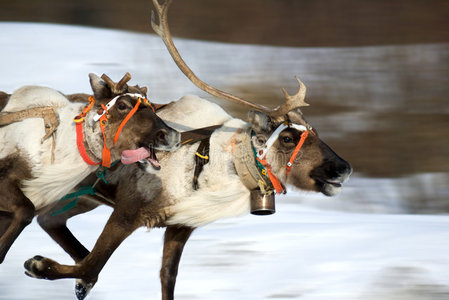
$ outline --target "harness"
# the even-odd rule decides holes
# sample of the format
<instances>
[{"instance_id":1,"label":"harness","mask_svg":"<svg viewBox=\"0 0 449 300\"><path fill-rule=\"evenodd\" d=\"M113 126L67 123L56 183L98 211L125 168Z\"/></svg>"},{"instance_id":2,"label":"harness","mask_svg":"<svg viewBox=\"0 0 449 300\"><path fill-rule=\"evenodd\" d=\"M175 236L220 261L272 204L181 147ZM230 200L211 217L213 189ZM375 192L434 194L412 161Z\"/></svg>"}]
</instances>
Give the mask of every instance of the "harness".
<instances>
[{"instance_id":1,"label":"harness","mask_svg":"<svg viewBox=\"0 0 449 300\"><path fill-rule=\"evenodd\" d=\"M0 114L0 127L8 125L13 123L22 121L29 118L42 118L44 122L45 132L46 132L45 136L41 139L41 143L42 143L51 136L52 138L51 159L51 163L54 163L55 137L55 132L59 124L57 113L53 107L36 107L20 111L4 113Z\"/></svg>"},{"instance_id":2,"label":"harness","mask_svg":"<svg viewBox=\"0 0 449 300\"><path fill-rule=\"evenodd\" d=\"M252 144L251 139L252 132L248 131L243 134L239 142L235 138L233 142L234 159L234 163L237 172L244 185L250 190L260 190L263 195L271 195L274 191L278 194L284 194L287 192L286 188L278 178L273 174L272 169L266 158L267 153L278 138L281 132L288 128L293 128L302 132L299 140L289 160L286 165L286 176L288 176L294 161L308 136L310 131L313 135L312 127L286 122L280 124L268 139L263 148L257 152ZM187 132L181 133L181 145L193 143L200 141L195 157L196 162L193 181L193 186L196 191L198 188L198 177L202 170L204 165L208 163L209 159L209 153L210 137L214 130L218 129L221 125L202 128Z\"/></svg>"},{"instance_id":3,"label":"harness","mask_svg":"<svg viewBox=\"0 0 449 300\"><path fill-rule=\"evenodd\" d=\"M153 112L155 111L149 100L140 94L130 93L125 93L115 97L105 105L101 104L101 108L93 118L95 122L99 121L101 130L103 135L103 142L102 161L97 163L91 160L85 148L84 142L83 125L86 114L91 110L95 102L95 100L93 96L88 97L89 104L84 107L81 113L74 118L74 122L76 123L77 147L81 156L86 163L90 165L101 165L109 168L111 165L111 155L110 150L107 146L106 141L105 127L107 122L109 109L113 107L118 99L123 96L138 97L138 101L131 111L127 115L120 124L114 137L114 145L116 143L124 126L135 113L142 102L153 110Z\"/></svg>"},{"instance_id":4,"label":"harness","mask_svg":"<svg viewBox=\"0 0 449 300\"><path fill-rule=\"evenodd\" d=\"M293 128L297 130L302 132L300 139L293 152L286 166L286 177L288 177L290 171L294 161L308 136L309 132L313 132L311 133L314 134L311 127L307 128L306 126L287 122L283 122L285 123L280 124L268 139L263 148L256 153L256 159L260 168L262 173L266 172L277 194L284 194L287 192L286 188L280 181L272 172L271 165L267 162L266 157L267 153L274 143L278 138L281 132L288 128Z\"/></svg>"},{"instance_id":5,"label":"harness","mask_svg":"<svg viewBox=\"0 0 449 300\"><path fill-rule=\"evenodd\" d=\"M97 191L96 186L100 180L107 184L108 182L105 175L108 170L115 170L114 166L118 165L120 163L120 159L111 164L111 168L103 167L99 167L95 173L95 175L97 178L95 182L92 185L79 187L75 192L67 194L58 201L61 202L68 200L72 200L66 204L62 207L51 212L51 216L56 216L61 214L75 207L78 201L79 197L88 196L97 196L96 200L102 203L110 206L114 206L114 203Z\"/></svg>"},{"instance_id":6,"label":"harness","mask_svg":"<svg viewBox=\"0 0 449 300\"><path fill-rule=\"evenodd\" d=\"M198 178L204 167L209 161L210 138L213 132L217 129L223 125L215 125L213 126L206 127L184 132L181 133L181 145L193 144L199 141L200 143L195 154L195 167L193 181L193 187L196 191L199 187L198 182Z\"/></svg>"}]
</instances>

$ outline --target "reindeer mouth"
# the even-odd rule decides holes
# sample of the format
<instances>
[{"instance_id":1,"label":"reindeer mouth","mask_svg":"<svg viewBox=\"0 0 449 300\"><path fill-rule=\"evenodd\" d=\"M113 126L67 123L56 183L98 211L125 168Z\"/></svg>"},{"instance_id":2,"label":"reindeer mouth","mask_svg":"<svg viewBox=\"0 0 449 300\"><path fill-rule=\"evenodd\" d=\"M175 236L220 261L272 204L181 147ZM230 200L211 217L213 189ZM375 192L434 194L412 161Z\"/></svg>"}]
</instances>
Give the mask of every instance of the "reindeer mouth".
<instances>
[{"instance_id":1,"label":"reindeer mouth","mask_svg":"<svg viewBox=\"0 0 449 300\"><path fill-rule=\"evenodd\" d=\"M122 152L121 158L121 162L124 164L130 164L138 162L142 164L147 165L149 162L155 171L159 171L161 168L161 166L156 156L155 151L153 147L140 147L140 148L133 150L126 150Z\"/></svg>"},{"instance_id":2,"label":"reindeer mouth","mask_svg":"<svg viewBox=\"0 0 449 300\"><path fill-rule=\"evenodd\" d=\"M339 181L335 180L328 180L320 178L314 178L318 181L323 184L326 184L334 186L332 187L340 188L342 185L343 184Z\"/></svg>"},{"instance_id":3,"label":"reindeer mouth","mask_svg":"<svg viewBox=\"0 0 449 300\"><path fill-rule=\"evenodd\" d=\"M338 180L333 180L316 177L312 177L315 181L316 185L321 193L322 193L327 196L334 196L340 192L342 187L342 181Z\"/></svg>"}]
</instances>

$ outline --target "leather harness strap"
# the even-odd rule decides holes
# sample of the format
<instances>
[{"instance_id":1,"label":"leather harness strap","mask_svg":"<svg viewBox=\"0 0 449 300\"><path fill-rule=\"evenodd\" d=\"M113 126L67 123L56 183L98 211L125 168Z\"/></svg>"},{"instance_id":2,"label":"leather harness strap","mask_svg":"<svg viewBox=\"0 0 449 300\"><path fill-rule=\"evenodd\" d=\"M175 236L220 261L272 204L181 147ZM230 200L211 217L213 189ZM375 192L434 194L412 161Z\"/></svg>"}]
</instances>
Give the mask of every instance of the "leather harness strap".
<instances>
[{"instance_id":1,"label":"leather harness strap","mask_svg":"<svg viewBox=\"0 0 449 300\"><path fill-rule=\"evenodd\" d=\"M192 130L183 132L181 134L181 145L188 144L192 144L196 142L201 141L205 139L210 137L215 130L223 126L221 125L212 125L214 126L210 126Z\"/></svg>"},{"instance_id":2,"label":"leather harness strap","mask_svg":"<svg viewBox=\"0 0 449 300\"><path fill-rule=\"evenodd\" d=\"M41 143L42 143L51 136L52 140L51 162L53 165L54 161L55 137L55 132L59 124L58 115L53 107L37 107L15 112L8 112L0 114L0 127L8 125L13 123L22 121L29 118L43 118L44 122L45 129L46 135L41 139Z\"/></svg>"},{"instance_id":3,"label":"leather harness strap","mask_svg":"<svg viewBox=\"0 0 449 300\"><path fill-rule=\"evenodd\" d=\"M255 190L259 189L264 194L268 195L273 193L274 189L268 177L268 174L263 174L259 168L258 168L251 141L251 137L250 132L246 131L241 133L239 138L236 137L234 141L233 140L234 145L233 149L234 153L233 157L234 159L234 165L236 169L238 175L244 185L250 190Z\"/></svg>"},{"instance_id":4,"label":"leather harness strap","mask_svg":"<svg viewBox=\"0 0 449 300\"><path fill-rule=\"evenodd\" d=\"M209 161L210 140L210 136L207 138L202 140L199 145L196 153L195 154L195 161L196 163L194 172L193 183L193 187L196 191L199 187L198 182L198 178L203 169L204 165L206 165Z\"/></svg>"},{"instance_id":5,"label":"leather harness strap","mask_svg":"<svg viewBox=\"0 0 449 300\"><path fill-rule=\"evenodd\" d=\"M193 187L195 191L199 188L198 183L198 178L204 167L209 161L210 138L214 131L223 125L215 125L184 132L181 133L181 145L193 144L197 142L201 142L200 143L197 150L195 154L195 167L193 181Z\"/></svg>"}]
</instances>

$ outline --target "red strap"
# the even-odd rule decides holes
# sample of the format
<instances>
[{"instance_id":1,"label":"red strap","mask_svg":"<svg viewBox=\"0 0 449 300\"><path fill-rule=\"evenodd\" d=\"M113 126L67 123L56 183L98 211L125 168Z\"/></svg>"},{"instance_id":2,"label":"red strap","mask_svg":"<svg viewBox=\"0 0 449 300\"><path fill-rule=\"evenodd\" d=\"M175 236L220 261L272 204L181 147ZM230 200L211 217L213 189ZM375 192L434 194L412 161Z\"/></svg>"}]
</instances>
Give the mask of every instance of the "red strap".
<instances>
[{"instance_id":1,"label":"red strap","mask_svg":"<svg viewBox=\"0 0 449 300\"><path fill-rule=\"evenodd\" d=\"M298 154L306 139L308 135L308 131L304 131L301 135L300 140L297 145L292 154L288 163L287 162L286 171L286 175L287 177L291 169L293 162Z\"/></svg>"},{"instance_id":2,"label":"red strap","mask_svg":"<svg viewBox=\"0 0 449 300\"><path fill-rule=\"evenodd\" d=\"M269 178L272 183L274 188L275 188L277 194L284 194L286 193L286 189L285 188L280 181L271 171L271 167L269 166L266 167Z\"/></svg>"},{"instance_id":3,"label":"red strap","mask_svg":"<svg viewBox=\"0 0 449 300\"><path fill-rule=\"evenodd\" d=\"M102 166L109 168L111 164L111 155L110 150L107 146L106 142L105 125L107 121L107 115L105 114L103 115L102 115L99 121L100 123L100 127L103 134L103 138L104 142L103 142L102 161Z\"/></svg>"},{"instance_id":4,"label":"red strap","mask_svg":"<svg viewBox=\"0 0 449 300\"><path fill-rule=\"evenodd\" d=\"M139 99L133 109L132 109L121 123L119 126L119 127L114 138L114 144L116 143L122 130L124 126L128 121L134 114L137 110L141 102L141 101L140 97ZM153 107L151 106L150 106L151 108ZM154 109L153 110L154 112Z\"/></svg>"},{"instance_id":5,"label":"red strap","mask_svg":"<svg viewBox=\"0 0 449 300\"><path fill-rule=\"evenodd\" d=\"M85 115L90 111L94 104L95 100L93 96L90 96L88 99L90 103L84 107L82 111L79 115L74 118L74 122L76 123L76 140L78 149L81 156L86 163L90 165L98 165L101 163L96 163L91 160L87 153L84 145L83 124Z\"/></svg>"},{"instance_id":6,"label":"red strap","mask_svg":"<svg viewBox=\"0 0 449 300\"><path fill-rule=\"evenodd\" d=\"M83 126L83 118L78 116L78 117L75 118L76 126L77 144L79 152L81 156L86 163L90 165L98 165L101 163L96 163L91 160L88 155L84 146Z\"/></svg>"}]
</instances>

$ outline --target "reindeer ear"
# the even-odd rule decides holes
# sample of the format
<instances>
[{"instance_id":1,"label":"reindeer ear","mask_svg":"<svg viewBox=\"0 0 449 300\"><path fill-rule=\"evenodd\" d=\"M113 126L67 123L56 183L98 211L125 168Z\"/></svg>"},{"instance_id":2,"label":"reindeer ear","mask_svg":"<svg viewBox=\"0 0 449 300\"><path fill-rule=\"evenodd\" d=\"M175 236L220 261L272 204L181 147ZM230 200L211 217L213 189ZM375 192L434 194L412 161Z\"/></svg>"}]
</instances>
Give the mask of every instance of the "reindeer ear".
<instances>
[{"instance_id":1,"label":"reindeer ear","mask_svg":"<svg viewBox=\"0 0 449 300\"><path fill-rule=\"evenodd\" d=\"M272 123L271 119L267 114L257 111L251 110L248 114L248 119L252 126L252 128L257 134L262 133L267 133L271 131L272 127Z\"/></svg>"},{"instance_id":2,"label":"reindeer ear","mask_svg":"<svg viewBox=\"0 0 449 300\"><path fill-rule=\"evenodd\" d=\"M128 86L128 91L134 93L139 93L146 97L147 95L147 91L148 91L147 87L141 87L138 85L134 85L136 86Z\"/></svg>"},{"instance_id":3,"label":"reindeer ear","mask_svg":"<svg viewBox=\"0 0 449 300\"><path fill-rule=\"evenodd\" d=\"M110 89L104 80L103 81L100 77L93 73L90 73L89 76L91 87L94 94L95 99L99 101L106 99L110 99L112 97L112 93Z\"/></svg>"},{"instance_id":4,"label":"reindeer ear","mask_svg":"<svg viewBox=\"0 0 449 300\"><path fill-rule=\"evenodd\" d=\"M146 96L148 91L147 87L139 87L140 89L145 95Z\"/></svg>"}]
</instances>

